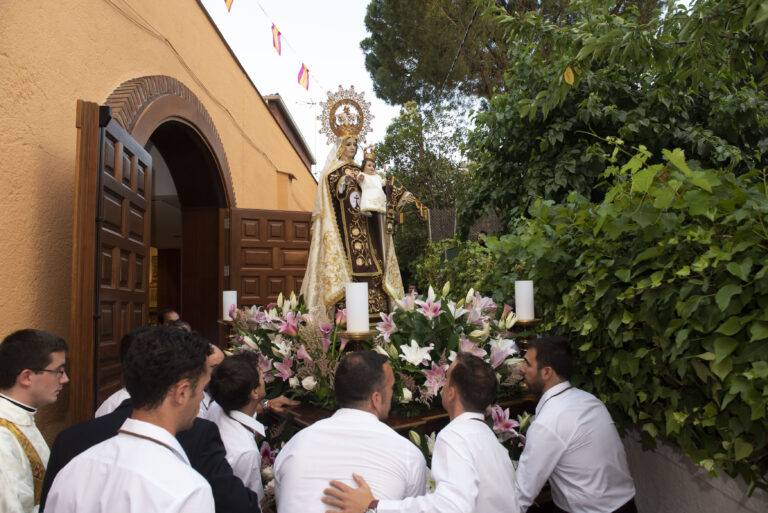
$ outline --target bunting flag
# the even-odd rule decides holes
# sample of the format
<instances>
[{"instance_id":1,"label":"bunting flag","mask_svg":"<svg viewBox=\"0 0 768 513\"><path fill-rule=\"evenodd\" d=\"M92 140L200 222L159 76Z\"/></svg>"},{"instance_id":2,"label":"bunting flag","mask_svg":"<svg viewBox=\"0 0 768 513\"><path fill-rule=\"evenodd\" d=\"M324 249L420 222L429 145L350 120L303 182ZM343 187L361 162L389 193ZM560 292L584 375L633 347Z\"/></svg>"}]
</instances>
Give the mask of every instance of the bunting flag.
<instances>
[{"instance_id":1,"label":"bunting flag","mask_svg":"<svg viewBox=\"0 0 768 513\"><path fill-rule=\"evenodd\" d=\"M429 208L425 207L424 214L424 220L427 221L429 220Z\"/></svg>"},{"instance_id":2,"label":"bunting flag","mask_svg":"<svg viewBox=\"0 0 768 513\"><path fill-rule=\"evenodd\" d=\"M232 5L234 0L225 0L225 2L228 12L232 11L231 10Z\"/></svg>"},{"instance_id":3,"label":"bunting flag","mask_svg":"<svg viewBox=\"0 0 768 513\"><path fill-rule=\"evenodd\" d=\"M298 76L298 84L308 90L309 86L309 71L305 64L302 63Z\"/></svg>"},{"instance_id":4,"label":"bunting flag","mask_svg":"<svg viewBox=\"0 0 768 513\"><path fill-rule=\"evenodd\" d=\"M281 55L281 33L276 27L273 22L272 27L272 33L273 45L279 55Z\"/></svg>"}]
</instances>

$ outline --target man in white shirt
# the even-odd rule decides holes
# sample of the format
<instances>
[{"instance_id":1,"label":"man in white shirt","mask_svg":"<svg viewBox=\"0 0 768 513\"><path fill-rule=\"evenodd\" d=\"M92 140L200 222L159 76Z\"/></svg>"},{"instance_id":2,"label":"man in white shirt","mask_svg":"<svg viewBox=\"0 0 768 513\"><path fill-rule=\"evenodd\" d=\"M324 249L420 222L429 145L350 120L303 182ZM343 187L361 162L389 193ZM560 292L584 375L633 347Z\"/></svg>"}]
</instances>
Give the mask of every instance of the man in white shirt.
<instances>
[{"instance_id":1,"label":"man in white shirt","mask_svg":"<svg viewBox=\"0 0 768 513\"><path fill-rule=\"evenodd\" d=\"M153 328L136 337L128 350L123 368L126 387L131 396L133 411L115 436L94 446L72 459L58 474L54 480L46 502L46 511L57 513L89 512L94 513L161 511L168 513L195 512L214 513L214 503L210 484L191 467L187 456L175 436L177 432L189 429L195 420L210 373L207 358L211 352L210 344L198 335L170 329Z\"/></svg>"},{"instance_id":2,"label":"man in white shirt","mask_svg":"<svg viewBox=\"0 0 768 513\"><path fill-rule=\"evenodd\" d=\"M398 501L388 500L369 488L366 480L355 474L355 481L361 486L356 489L338 481L329 483L335 488L325 489L324 503L343 509L343 513L505 513L519 510L514 487L515 472L508 453L498 441L492 430L484 421L484 412L496 397L497 379L491 366L480 358L462 352L450 366L442 393L442 403L451 421L439 434L435 442L432 463L432 475L436 484L434 493Z\"/></svg>"},{"instance_id":3,"label":"man in white shirt","mask_svg":"<svg viewBox=\"0 0 768 513\"><path fill-rule=\"evenodd\" d=\"M258 356L255 352L247 351L226 357L213 373L209 387L213 400L222 408L222 412L215 420L227 453L226 458L233 470L234 475L240 478L246 486L258 495L259 501L263 500L264 492L261 477L261 456L256 436L264 437L265 433L264 427L256 418L256 411L261 399L265 397L265 384L258 370Z\"/></svg>"},{"instance_id":4,"label":"man in white shirt","mask_svg":"<svg viewBox=\"0 0 768 513\"><path fill-rule=\"evenodd\" d=\"M340 407L332 417L319 421L297 433L278 454L274 467L278 513L323 513L326 508L321 501L324 489L331 479L338 479L351 484L353 471L364 476L378 497L390 499L400 499L425 493L426 465L423 455L417 447L382 422L389 414L395 378L387 357L371 351L361 351L346 355L337 366L334 388Z\"/></svg>"},{"instance_id":5,"label":"man in white shirt","mask_svg":"<svg viewBox=\"0 0 768 513\"><path fill-rule=\"evenodd\" d=\"M583 513L637 513L634 501L635 488L629 472L624 448L606 406L593 395L572 386L569 381L574 366L568 339L561 337L546 337L531 340L524 358L523 371L526 384L533 393L542 394L536 408L536 415L527 432L526 444L517 469L516 482L521 511L525 512L539 493L545 482L549 479L556 512Z\"/></svg>"},{"instance_id":6,"label":"man in white shirt","mask_svg":"<svg viewBox=\"0 0 768 513\"><path fill-rule=\"evenodd\" d=\"M64 384L69 381L65 368L67 346L64 340L55 335L38 330L26 329L9 334L0 345L0 510L4 513L26 513L38 511L43 480L50 452L46 443L35 424L34 416L38 408L55 402Z\"/></svg>"}]
</instances>

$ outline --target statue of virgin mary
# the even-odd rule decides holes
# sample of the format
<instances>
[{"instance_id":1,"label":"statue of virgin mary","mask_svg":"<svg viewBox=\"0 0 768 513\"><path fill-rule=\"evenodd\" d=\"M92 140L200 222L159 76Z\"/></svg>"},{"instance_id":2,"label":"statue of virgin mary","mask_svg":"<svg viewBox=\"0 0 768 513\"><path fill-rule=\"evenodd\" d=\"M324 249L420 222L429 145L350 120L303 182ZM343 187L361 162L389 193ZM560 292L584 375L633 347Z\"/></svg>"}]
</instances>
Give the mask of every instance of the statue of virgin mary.
<instances>
[{"instance_id":1,"label":"statue of virgin mary","mask_svg":"<svg viewBox=\"0 0 768 513\"><path fill-rule=\"evenodd\" d=\"M356 179L361 170L355 159L359 142L363 141L370 128L369 104L353 88L344 91L339 85L339 91L333 94L329 92L322 116L317 117L323 121L323 131L333 144L320 177L312 214L311 244L308 263L301 289L310 312L328 317L332 308L345 309L345 286L347 282L367 282L370 322L380 320L380 312L389 313L395 298L400 299L405 295L391 234L386 228L383 216L370 216L360 211L361 188ZM404 194L390 194L388 208L400 209L405 202Z\"/></svg>"}]
</instances>

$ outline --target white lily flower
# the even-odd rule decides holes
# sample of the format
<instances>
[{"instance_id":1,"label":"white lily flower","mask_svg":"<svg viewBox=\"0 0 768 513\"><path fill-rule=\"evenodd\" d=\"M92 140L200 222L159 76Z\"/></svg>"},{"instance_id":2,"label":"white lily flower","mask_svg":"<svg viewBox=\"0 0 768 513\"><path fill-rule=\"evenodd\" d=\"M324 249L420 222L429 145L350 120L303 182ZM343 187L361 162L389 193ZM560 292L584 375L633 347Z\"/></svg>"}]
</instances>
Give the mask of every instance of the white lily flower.
<instances>
[{"instance_id":1,"label":"white lily flower","mask_svg":"<svg viewBox=\"0 0 768 513\"><path fill-rule=\"evenodd\" d=\"M435 293L432 287L433 286L429 286L428 291L428 301L430 301L434 302L435 298L436 298Z\"/></svg>"},{"instance_id":2,"label":"white lily flower","mask_svg":"<svg viewBox=\"0 0 768 513\"><path fill-rule=\"evenodd\" d=\"M448 358L449 361L452 362L456 359L457 355L456 351L451 350L449 353Z\"/></svg>"},{"instance_id":3,"label":"white lily flower","mask_svg":"<svg viewBox=\"0 0 768 513\"><path fill-rule=\"evenodd\" d=\"M410 345L401 345L400 348L402 352L400 358L416 366L420 365L426 361L431 360L430 352L435 345L431 344L427 347L420 347L415 340L411 340Z\"/></svg>"},{"instance_id":4,"label":"white lily flower","mask_svg":"<svg viewBox=\"0 0 768 513\"><path fill-rule=\"evenodd\" d=\"M488 337L490 330L490 324L491 323L487 322L482 330L475 330L471 332L469 336L472 338L477 339L481 341L485 341Z\"/></svg>"},{"instance_id":5,"label":"white lily flower","mask_svg":"<svg viewBox=\"0 0 768 513\"><path fill-rule=\"evenodd\" d=\"M252 338L246 335L244 336L243 337L243 342L247 345L253 349L257 350L259 349L258 345L254 342Z\"/></svg>"},{"instance_id":6,"label":"white lily flower","mask_svg":"<svg viewBox=\"0 0 768 513\"><path fill-rule=\"evenodd\" d=\"M473 300L474 296L474 289L472 288L470 288L465 298L465 304L467 304L471 302Z\"/></svg>"},{"instance_id":7,"label":"white lily flower","mask_svg":"<svg viewBox=\"0 0 768 513\"><path fill-rule=\"evenodd\" d=\"M432 432L430 435L426 435L427 446L429 455L432 455L434 451L434 447L437 435L436 432Z\"/></svg>"},{"instance_id":8,"label":"white lily flower","mask_svg":"<svg viewBox=\"0 0 768 513\"><path fill-rule=\"evenodd\" d=\"M284 300L282 292L281 292L278 297L277 302L277 306L280 308L282 308Z\"/></svg>"},{"instance_id":9,"label":"white lily flower","mask_svg":"<svg viewBox=\"0 0 768 513\"><path fill-rule=\"evenodd\" d=\"M413 399L413 395L411 391L407 388L404 387L402 390L403 397L400 401L400 403L405 404L410 403Z\"/></svg>"},{"instance_id":10,"label":"white lily flower","mask_svg":"<svg viewBox=\"0 0 768 513\"><path fill-rule=\"evenodd\" d=\"M281 339L283 338L281 336L278 340L277 336L273 342L273 352L280 356L284 358L288 358L291 356L292 350L290 343Z\"/></svg>"},{"instance_id":11,"label":"white lily flower","mask_svg":"<svg viewBox=\"0 0 768 513\"><path fill-rule=\"evenodd\" d=\"M376 352L383 355L388 357L390 356L387 352L382 346L376 345L375 345L373 349Z\"/></svg>"},{"instance_id":12,"label":"white lily flower","mask_svg":"<svg viewBox=\"0 0 768 513\"><path fill-rule=\"evenodd\" d=\"M307 390L311 391L315 389L317 385L317 382L314 376L309 376L305 377L301 382L302 387Z\"/></svg>"},{"instance_id":13,"label":"white lily flower","mask_svg":"<svg viewBox=\"0 0 768 513\"><path fill-rule=\"evenodd\" d=\"M297 388L299 385L299 380L296 376L292 376L294 377L289 378L288 382L290 387L293 388Z\"/></svg>"},{"instance_id":14,"label":"white lily flower","mask_svg":"<svg viewBox=\"0 0 768 513\"><path fill-rule=\"evenodd\" d=\"M442 290L442 295L443 297L447 296L450 291L450 281L446 282Z\"/></svg>"},{"instance_id":15,"label":"white lily flower","mask_svg":"<svg viewBox=\"0 0 768 513\"><path fill-rule=\"evenodd\" d=\"M295 309L298 303L297 297L296 296L294 292L292 290L289 301L291 310Z\"/></svg>"},{"instance_id":16,"label":"white lily flower","mask_svg":"<svg viewBox=\"0 0 768 513\"><path fill-rule=\"evenodd\" d=\"M507 316L506 320L504 324L505 324L506 329L510 329L517 322L518 318L518 317L512 310Z\"/></svg>"},{"instance_id":17,"label":"white lily flower","mask_svg":"<svg viewBox=\"0 0 768 513\"><path fill-rule=\"evenodd\" d=\"M455 320L459 318L463 315L469 312L469 310L463 308L455 303L456 302L450 301L447 306L452 315Z\"/></svg>"}]
</instances>

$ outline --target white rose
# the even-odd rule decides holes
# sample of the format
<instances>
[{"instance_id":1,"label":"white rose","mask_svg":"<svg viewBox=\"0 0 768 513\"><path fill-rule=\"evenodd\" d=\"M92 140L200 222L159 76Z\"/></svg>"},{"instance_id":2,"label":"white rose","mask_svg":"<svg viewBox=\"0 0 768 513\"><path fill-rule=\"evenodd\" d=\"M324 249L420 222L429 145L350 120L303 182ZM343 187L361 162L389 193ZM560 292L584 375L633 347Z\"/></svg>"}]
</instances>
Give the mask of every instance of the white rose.
<instances>
[{"instance_id":1,"label":"white rose","mask_svg":"<svg viewBox=\"0 0 768 513\"><path fill-rule=\"evenodd\" d=\"M288 380L290 388L297 388L299 385L299 381L297 377L295 375Z\"/></svg>"},{"instance_id":2,"label":"white rose","mask_svg":"<svg viewBox=\"0 0 768 513\"><path fill-rule=\"evenodd\" d=\"M403 398L399 401L403 404L407 404L413 400L413 395L411 391L407 388L404 387L402 390Z\"/></svg>"},{"instance_id":3,"label":"white rose","mask_svg":"<svg viewBox=\"0 0 768 513\"><path fill-rule=\"evenodd\" d=\"M307 376L302 380L301 384L303 388L309 391L311 391L315 389L317 385L317 383L314 377L315 376Z\"/></svg>"}]
</instances>

